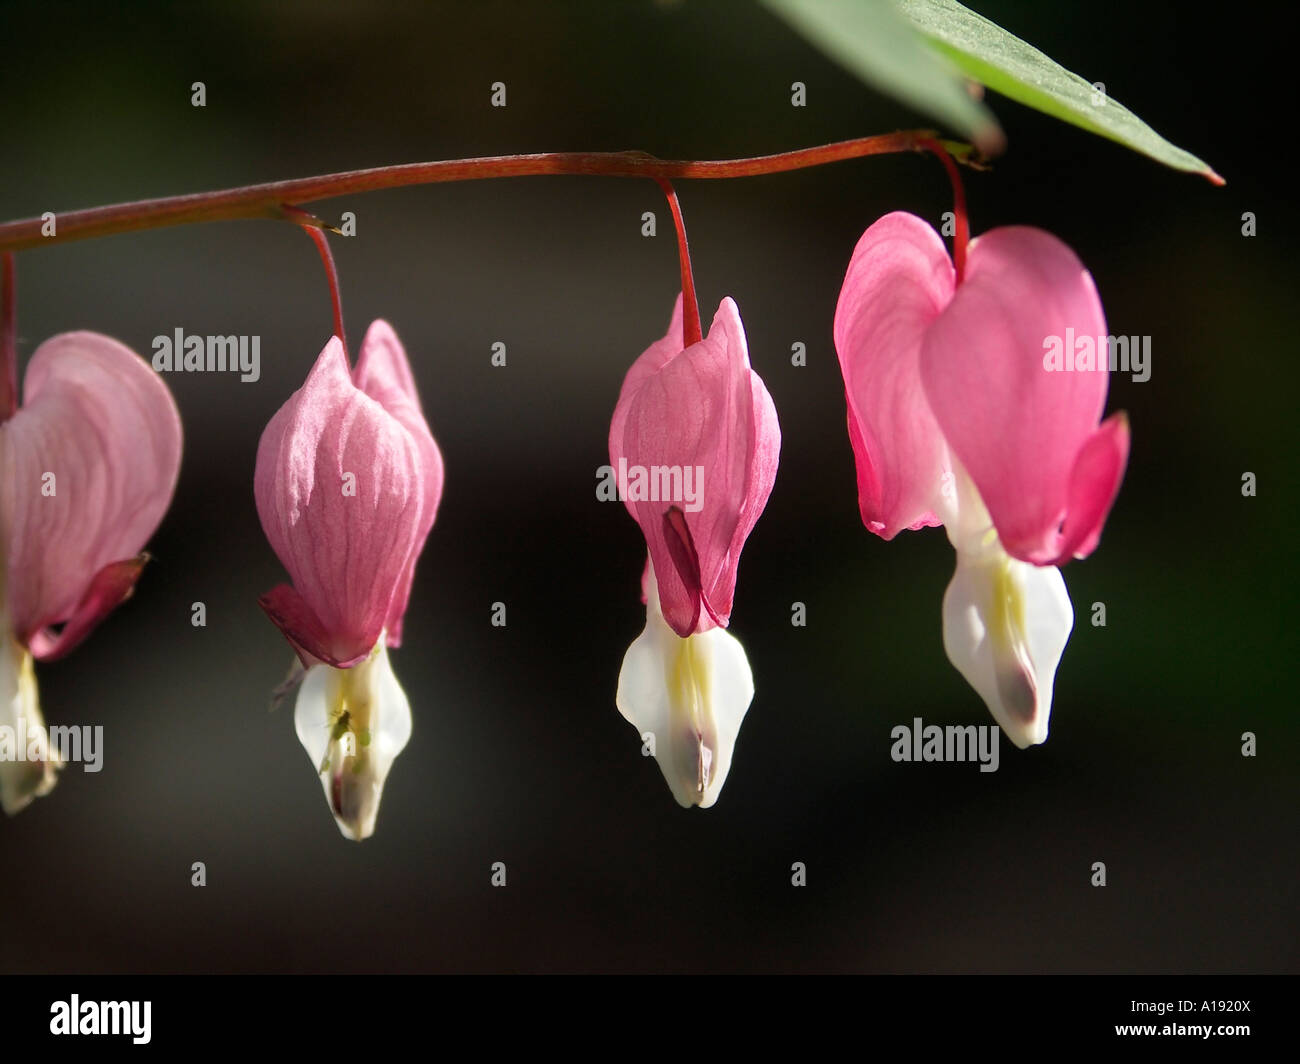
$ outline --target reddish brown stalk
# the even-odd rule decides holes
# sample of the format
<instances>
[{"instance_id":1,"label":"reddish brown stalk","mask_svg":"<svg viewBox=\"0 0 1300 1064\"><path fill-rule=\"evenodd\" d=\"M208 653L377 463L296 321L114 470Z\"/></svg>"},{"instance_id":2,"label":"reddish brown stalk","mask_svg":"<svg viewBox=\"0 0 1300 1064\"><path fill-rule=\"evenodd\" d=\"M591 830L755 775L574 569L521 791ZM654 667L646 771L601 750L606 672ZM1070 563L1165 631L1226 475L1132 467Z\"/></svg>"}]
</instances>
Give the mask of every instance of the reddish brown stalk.
<instances>
[{"instance_id":1,"label":"reddish brown stalk","mask_svg":"<svg viewBox=\"0 0 1300 1064\"><path fill-rule=\"evenodd\" d=\"M287 205L284 208L287 216L298 222L316 246L323 264L329 285L334 321L334 335L338 337L343 347L345 358L349 356L342 314L340 286L337 271L328 240L324 232L320 227L321 221L308 213Z\"/></svg>"},{"instance_id":2,"label":"reddish brown stalk","mask_svg":"<svg viewBox=\"0 0 1300 1064\"><path fill-rule=\"evenodd\" d=\"M14 415L18 407L14 275L13 255L7 251L0 255L0 422L7 420Z\"/></svg>"},{"instance_id":3,"label":"reddish brown stalk","mask_svg":"<svg viewBox=\"0 0 1300 1064\"><path fill-rule=\"evenodd\" d=\"M919 141L919 146L931 152L937 156L946 169L952 187L955 219L953 242L953 256L957 285L961 284L964 278L966 256L969 239L969 224L963 184L953 156L946 148L937 141L927 138Z\"/></svg>"},{"instance_id":4,"label":"reddish brown stalk","mask_svg":"<svg viewBox=\"0 0 1300 1064\"><path fill-rule=\"evenodd\" d=\"M548 175L579 175L665 179L722 179L772 174L881 154L937 149L944 159L949 155L929 131L904 131L763 156L731 160L701 161L666 161L641 152L573 152L520 155L394 165L88 209L58 214L55 235L41 236L47 220L36 218L0 224L0 253L130 232L209 221L264 218L298 221L285 207L371 191L424 184L496 178ZM968 162L970 148L953 146Z\"/></svg>"},{"instance_id":5,"label":"reddish brown stalk","mask_svg":"<svg viewBox=\"0 0 1300 1064\"><path fill-rule=\"evenodd\" d=\"M683 339L684 349L702 340L701 324L687 237L677 195L671 183L665 179L656 179L666 197L673 217L678 246L683 297Z\"/></svg>"}]
</instances>

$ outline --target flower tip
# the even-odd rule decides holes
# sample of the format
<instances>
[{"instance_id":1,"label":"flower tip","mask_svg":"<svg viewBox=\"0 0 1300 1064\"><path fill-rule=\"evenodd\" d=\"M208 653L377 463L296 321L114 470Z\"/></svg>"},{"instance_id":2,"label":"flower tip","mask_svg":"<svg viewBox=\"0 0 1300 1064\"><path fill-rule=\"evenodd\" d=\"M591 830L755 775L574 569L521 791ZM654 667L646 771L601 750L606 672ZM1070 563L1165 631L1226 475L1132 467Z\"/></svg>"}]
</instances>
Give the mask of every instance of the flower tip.
<instances>
[{"instance_id":1,"label":"flower tip","mask_svg":"<svg viewBox=\"0 0 1300 1064\"><path fill-rule=\"evenodd\" d=\"M374 832L381 795L382 783L369 773L362 774L351 771L341 765L330 773L329 782L330 803L337 824L344 837L359 842L369 838Z\"/></svg>"},{"instance_id":2,"label":"flower tip","mask_svg":"<svg viewBox=\"0 0 1300 1064\"><path fill-rule=\"evenodd\" d=\"M1017 748L1022 749L1043 743L1047 739L1050 705L1043 706L1033 668L1027 662L1017 667L1002 667L1002 662L995 666L995 679L998 701L989 704L1003 732Z\"/></svg>"},{"instance_id":3,"label":"flower tip","mask_svg":"<svg viewBox=\"0 0 1300 1064\"><path fill-rule=\"evenodd\" d=\"M21 762L14 771L0 771L0 809L9 817L15 816L24 809L36 798L48 795L58 781L58 770L64 766L64 762L55 751L50 751L46 760Z\"/></svg>"},{"instance_id":4,"label":"flower tip","mask_svg":"<svg viewBox=\"0 0 1300 1064\"><path fill-rule=\"evenodd\" d=\"M393 342L400 345L394 328L387 319L380 317L373 320L367 329L363 342L363 347L368 344Z\"/></svg>"}]
</instances>

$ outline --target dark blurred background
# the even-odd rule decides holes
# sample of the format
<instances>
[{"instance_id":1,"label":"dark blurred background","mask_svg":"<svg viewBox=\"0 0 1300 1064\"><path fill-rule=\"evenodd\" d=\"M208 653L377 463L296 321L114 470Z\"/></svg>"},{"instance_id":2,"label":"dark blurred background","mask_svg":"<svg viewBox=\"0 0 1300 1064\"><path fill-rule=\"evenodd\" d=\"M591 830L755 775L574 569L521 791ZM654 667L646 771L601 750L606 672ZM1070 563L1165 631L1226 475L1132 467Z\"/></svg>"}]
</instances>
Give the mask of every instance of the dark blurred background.
<instances>
[{"instance_id":1,"label":"dark blurred background","mask_svg":"<svg viewBox=\"0 0 1300 1064\"><path fill-rule=\"evenodd\" d=\"M291 706L267 712L292 655L255 600L284 576L260 530L251 487L259 431L304 376L331 329L327 293L313 247L290 225L225 222L35 250L18 256L20 359L53 333L84 327L108 333L147 355L155 334L260 334L263 376L170 375L187 434L179 487L137 594L69 659L37 670L47 721L105 726L104 771L67 770L55 791L0 827L0 969L7 971L1271 971L1296 969L1297 724L1294 712L1295 491L1294 192L1273 42L1264 14L1247 26L1189 15L1185 5L975 1L973 6L1107 91L1227 177L1222 190L990 94L1010 141L992 173L967 176L973 226L1039 224L1071 244L1097 279L1112 333L1152 335L1152 380L1113 377L1110 407L1130 412L1133 458L1100 550L1065 569L1077 623L1058 673L1050 741L1023 753L1003 741L1001 768L891 762L890 728L912 721L989 724L987 710L944 657L939 610L954 558L939 529L882 542L861 527L831 323L843 271L861 230L892 208L938 220L951 201L941 167L920 155L863 160L790 175L680 185L706 322L724 294L736 298L785 435L776 490L745 551L731 629L745 644L758 687L718 806L682 811L612 702L622 653L641 630L642 538L623 508L594 499L610 415L627 365L664 330L678 284L675 245L653 183L566 177L401 189L318 204L321 214L357 213L357 237L334 240L351 343L382 315L405 340L448 471L442 510L419 567L396 670L414 707L414 737L390 774L376 836L360 846L341 838L293 726ZM930 123L865 88L763 10L743 2L100 4L39 1L2 6L0 218L396 162L542 150L635 148L678 159L747 156ZM491 82L508 84L508 107L489 107ZM489 366L492 342L507 343L508 368ZM808 627L790 627L791 602L807 603ZM491 862L507 863L508 887L490 887ZM490 627L493 601L508 603L508 627ZM658 213L659 236L639 235L644 210ZM191 602L206 602L208 627L191 627ZM789 105L794 80L807 83L807 108ZM1088 624L1094 601L1107 603L1108 627ZM1241 497L1242 472L1258 475L1258 497ZM1258 757L1241 757L1242 732L1258 735ZM191 107L191 82L206 82L207 107ZM791 887L792 862L806 862L808 887ZM1092 862L1106 862L1108 886L1090 886ZM1242 212L1256 212L1259 236L1242 237ZM190 886L193 861L206 862L208 886ZM789 364L794 341L807 344L807 368Z\"/></svg>"}]
</instances>

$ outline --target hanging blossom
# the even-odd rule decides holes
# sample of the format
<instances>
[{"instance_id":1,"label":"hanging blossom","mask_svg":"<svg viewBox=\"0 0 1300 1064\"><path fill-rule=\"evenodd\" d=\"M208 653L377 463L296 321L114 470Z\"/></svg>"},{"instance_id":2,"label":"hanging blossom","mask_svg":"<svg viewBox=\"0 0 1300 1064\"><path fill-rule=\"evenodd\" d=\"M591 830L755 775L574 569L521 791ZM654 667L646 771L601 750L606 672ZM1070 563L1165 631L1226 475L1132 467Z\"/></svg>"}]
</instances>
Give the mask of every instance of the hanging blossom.
<instances>
[{"instance_id":1,"label":"hanging blossom","mask_svg":"<svg viewBox=\"0 0 1300 1064\"><path fill-rule=\"evenodd\" d=\"M751 670L741 643L727 632L741 550L768 500L779 464L780 432L774 405L761 379L750 367L744 330L734 301L723 299L706 338L683 349L683 301L679 294L667 334L642 353L626 375L610 426L609 452L622 500L644 534L649 555L641 583L647 616L645 629L625 653L615 701L622 715L642 733L679 805L711 807L726 780L738 732L754 692Z\"/></svg>"},{"instance_id":2,"label":"hanging blossom","mask_svg":"<svg viewBox=\"0 0 1300 1064\"><path fill-rule=\"evenodd\" d=\"M268 423L259 443L255 475L256 505L265 534L293 581L261 596L261 606L293 646L304 669L294 711L297 734L319 774L328 803L344 836L360 841L373 833L383 787L392 763L411 737L409 701L391 669L386 648L399 646L415 565L435 518L443 487L443 460L424 417L404 349L390 326L382 320L372 323L352 371L340 339L331 337L305 381Z\"/></svg>"},{"instance_id":3,"label":"hanging blossom","mask_svg":"<svg viewBox=\"0 0 1300 1064\"><path fill-rule=\"evenodd\" d=\"M143 359L122 344L102 334L82 331L60 334L39 345L25 372L23 403L0 426L0 528L5 553L0 586L0 807L12 815L53 788L62 759L50 742L40 708L32 660L57 660L78 645L109 612L129 597L148 557L141 552L169 506L177 481L182 445L181 421L171 393ZM0 368L12 380L12 364ZM14 357L7 344L2 362Z\"/></svg>"},{"instance_id":4,"label":"hanging blossom","mask_svg":"<svg viewBox=\"0 0 1300 1064\"><path fill-rule=\"evenodd\" d=\"M943 603L944 646L949 659L982 697L1007 736L1021 748L1046 740L1055 672L1073 625L1073 610L1058 566L1094 550L1124 474L1129 448L1129 426L1123 412L1100 422L1108 389L1105 318L1092 278L1069 248L1051 234L1029 227L999 227L971 242L964 280L959 281L940 236L922 219L899 211L880 218L859 240L848 269L835 316L834 335L846 389L849 435L855 452L861 517L869 529L889 541L901 530L944 524L958 561ZM1071 338L1085 338L1096 354L1067 370L1051 359Z\"/></svg>"}]
</instances>

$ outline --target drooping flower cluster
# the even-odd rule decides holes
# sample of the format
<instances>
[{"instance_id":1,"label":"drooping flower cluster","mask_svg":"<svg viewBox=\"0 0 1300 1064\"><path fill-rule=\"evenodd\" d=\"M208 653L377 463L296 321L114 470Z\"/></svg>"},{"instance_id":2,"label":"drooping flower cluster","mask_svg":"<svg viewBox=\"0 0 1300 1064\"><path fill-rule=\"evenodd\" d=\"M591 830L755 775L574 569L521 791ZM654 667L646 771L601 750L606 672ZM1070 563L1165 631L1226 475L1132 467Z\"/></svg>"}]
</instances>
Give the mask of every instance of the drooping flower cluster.
<instances>
[{"instance_id":1,"label":"drooping flower cluster","mask_svg":"<svg viewBox=\"0 0 1300 1064\"><path fill-rule=\"evenodd\" d=\"M1050 234L1021 226L993 230L971 243L963 277L928 223L901 211L881 218L860 238L847 272L834 319L863 522L886 541L903 530L942 524L956 553L956 570L942 603L945 651L1017 746L1041 743L1047 735L1055 674L1074 621L1059 565L1095 549L1127 465L1130 432L1123 413L1102 421L1108 374L1043 359L1076 336L1104 337L1106 323L1092 279L1071 250ZM404 348L387 322L375 321L352 368L340 336L330 338L304 381L267 424L258 447L253 493L263 530L290 578L259 599L297 654L295 726L342 834L357 841L373 834L386 778L413 731L410 704L389 663L388 650L399 646L417 561L435 520L444 483L443 459L425 419ZM782 442L775 405L751 363L738 308L726 297L701 337L680 213L670 189L687 297L678 296L667 332L630 365L614 409L607 446L620 497L644 536L647 556L641 582L646 626L625 653L614 699L682 806L713 806L728 777L741 726L754 696L754 677L742 644L728 632L741 553L773 490ZM168 390L144 362L120 343L92 333L68 333L42 344L27 367L25 404L0 423L0 581L0 805L11 814L53 786L60 757L49 741L37 699L32 662L65 654L131 592L146 557L140 552L166 510L176 483L181 447L180 419ZM331 280L337 333L343 330L331 258L318 235ZM23 736L25 757L6 750L7 735Z\"/></svg>"},{"instance_id":2,"label":"drooping flower cluster","mask_svg":"<svg viewBox=\"0 0 1300 1064\"><path fill-rule=\"evenodd\" d=\"M836 311L834 335L847 393L848 429L855 455L862 520L886 541L902 530L943 524L957 555L957 569L943 601L945 651L1017 747L1043 742L1047 735L1054 675L1074 621L1058 565L1094 550L1122 478L1130 445L1127 419L1120 413L1099 424L1109 386L1105 369L1058 373L1045 364L1044 351L1064 336L1105 336L1105 318L1091 277L1068 247L1047 232L1026 227L995 228L970 243L965 279L958 285L952 261L934 229L914 215L895 211L867 229L853 253Z\"/></svg>"}]
</instances>

